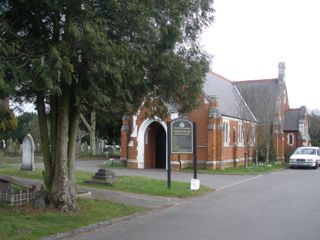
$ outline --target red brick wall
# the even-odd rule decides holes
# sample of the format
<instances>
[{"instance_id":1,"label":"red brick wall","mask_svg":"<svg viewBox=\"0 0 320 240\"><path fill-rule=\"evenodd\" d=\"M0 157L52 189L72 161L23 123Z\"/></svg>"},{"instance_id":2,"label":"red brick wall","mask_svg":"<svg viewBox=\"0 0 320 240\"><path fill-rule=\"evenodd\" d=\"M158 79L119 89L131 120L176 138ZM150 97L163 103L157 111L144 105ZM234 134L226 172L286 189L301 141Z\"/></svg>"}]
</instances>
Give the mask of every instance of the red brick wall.
<instances>
[{"instance_id":1,"label":"red brick wall","mask_svg":"<svg viewBox=\"0 0 320 240\"><path fill-rule=\"evenodd\" d=\"M188 117L191 121L196 123L197 129L197 151L197 159L201 160L205 160L209 157L207 156L208 136L208 110L209 106L208 104L204 104L204 98L202 95L199 100L203 103L199 107L188 114Z\"/></svg>"},{"instance_id":2,"label":"red brick wall","mask_svg":"<svg viewBox=\"0 0 320 240\"><path fill-rule=\"evenodd\" d=\"M197 159L199 162L199 167L211 167L215 166L218 168L232 167L243 163L244 155L244 144L238 145L238 125L241 121L239 120L228 118L229 122L229 145L224 147L222 123L223 118L221 117L209 119L209 108L218 107L216 103L204 103L205 101L203 95L199 99L202 103L199 107L187 115L190 121L195 122L197 126ZM148 138L149 138L148 145L145 145L145 150L144 155L145 157L144 168L154 168L154 149L155 151L154 138L155 132L150 131ZM193 154L172 154L171 158L173 170L180 170L180 164L178 160L180 160L182 168L187 167L193 167ZM134 146L129 146L127 152L127 159L132 160L137 160L137 139L132 137L130 139ZM141 107L136 123L138 130L145 119L146 109ZM138 164L134 163L128 163L128 167L136 168ZM131 116L131 122L124 122L124 126L126 124L131 128L133 118ZM215 127L212 129L208 129L208 124L212 124ZM250 157L253 157L253 151L250 151ZM235 129L235 135L233 139L233 129ZM123 142L125 143L125 135L123 132L124 138ZM213 164L205 164L209 161ZM126 145L122 143L121 148ZM127 134L130 135L133 129ZM215 164L218 162L223 164ZM167 122L168 118L164 121Z\"/></svg>"},{"instance_id":3,"label":"red brick wall","mask_svg":"<svg viewBox=\"0 0 320 240\"><path fill-rule=\"evenodd\" d=\"M287 139L284 133L283 134L284 120L286 111L288 111L289 107L288 99L287 95L287 91L285 83L284 84L284 88L279 97L281 98L281 102L279 111L280 121L280 126L278 126L278 132L275 137L274 142L274 146L275 154L277 155L277 159L280 161L283 161L285 157L286 151L286 143Z\"/></svg>"},{"instance_id":4,"label":"red brick wall","mask_svg":"<svg viewBox=\"0 0 320 240\"><path fill-rule=\"evenodd\" d=\"M285 135L285 159L288 160L290 156L296 148L297 148L303 145L299 137L299 133L297 132L286 132ZM294 141L293 145L288 145L288 136L289 134L293 134Z\"/></svg>"}]
</instances>

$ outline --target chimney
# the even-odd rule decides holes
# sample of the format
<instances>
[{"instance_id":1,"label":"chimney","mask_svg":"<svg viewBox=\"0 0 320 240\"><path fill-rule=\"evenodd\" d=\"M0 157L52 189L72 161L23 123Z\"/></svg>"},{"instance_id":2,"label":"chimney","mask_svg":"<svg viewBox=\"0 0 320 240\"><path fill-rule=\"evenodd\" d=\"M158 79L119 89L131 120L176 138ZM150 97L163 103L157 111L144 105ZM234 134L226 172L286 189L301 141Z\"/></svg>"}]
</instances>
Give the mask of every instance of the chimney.
<instances>
[{"instance_id":1,"label":"chimney","mask_svg":"<svg viewBox=\"0 0 320 240\"><path fill-rule=\"evenodd\" d=\"M284 80L285 78L285 69L286 71L285 63L283 62L279 62L278 67L278 79L280 80Z\"/></svg>"}]
</instances>

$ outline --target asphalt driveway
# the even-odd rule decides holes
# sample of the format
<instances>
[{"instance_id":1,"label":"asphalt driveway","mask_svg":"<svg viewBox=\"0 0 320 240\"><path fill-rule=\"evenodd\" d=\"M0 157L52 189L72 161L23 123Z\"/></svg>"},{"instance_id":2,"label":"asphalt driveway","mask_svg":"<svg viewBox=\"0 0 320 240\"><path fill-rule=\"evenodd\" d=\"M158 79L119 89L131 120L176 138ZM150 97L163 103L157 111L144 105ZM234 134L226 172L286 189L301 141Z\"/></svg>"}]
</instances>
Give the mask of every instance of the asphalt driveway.
<instances>
[{"instance_id":1,"label":"asphalt driveway","mask_svg":"<svg viewBox=\"0 0 320 240\"><path fill-rule=\"evenodd\" d=\"M203 176L199 176L203 183L217 188L218 190L201 197L193 198L160 211L155 211L91 231L74 235L69 239L91 239L136 240L144 239L161 240L195 240L205 240L209 239L226 240L319 240L320 214L319 206L320 200L320 170L298 169L285 170L259 176ZM163 173L156 171L129 171L132 173L149 174L160 177ZM174 179L188 179L187 174L174 174Z\"/></svg>"}]
</instances>

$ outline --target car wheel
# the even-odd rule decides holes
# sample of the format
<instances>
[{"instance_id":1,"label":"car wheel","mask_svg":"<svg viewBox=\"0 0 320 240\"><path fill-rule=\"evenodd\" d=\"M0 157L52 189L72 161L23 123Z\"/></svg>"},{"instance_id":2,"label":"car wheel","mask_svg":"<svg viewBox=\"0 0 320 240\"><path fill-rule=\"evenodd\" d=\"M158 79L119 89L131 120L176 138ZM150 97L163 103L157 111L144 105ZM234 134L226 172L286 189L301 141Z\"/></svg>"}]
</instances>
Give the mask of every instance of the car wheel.
<instances>
[{"instance_id":1,"label":"car wheel","mask_svg":"<svg viewBox=\"0 0 320 240\"><path fill-rule=\"evenodd\" d=\"M318 162L316 162L314 169L317 169L318 167Z\"/></svg>"}]
</instances>

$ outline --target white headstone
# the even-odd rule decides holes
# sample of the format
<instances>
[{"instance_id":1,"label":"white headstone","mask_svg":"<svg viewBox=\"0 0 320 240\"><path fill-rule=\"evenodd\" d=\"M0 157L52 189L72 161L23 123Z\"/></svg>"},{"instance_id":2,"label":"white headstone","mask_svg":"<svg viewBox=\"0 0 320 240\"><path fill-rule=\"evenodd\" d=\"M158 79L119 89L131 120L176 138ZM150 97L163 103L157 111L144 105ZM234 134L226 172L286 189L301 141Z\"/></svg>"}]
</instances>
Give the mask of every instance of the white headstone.
<instances>
[{"instance_id":1,"label":"white headstone","mask_svg":"<svg viewBox=\"0 0 320 240\"><path fill-rule=\"evenodd\" d=\"M27 134L24 139L23 142L22 161L21 171L22 170L27 170L31 171L34 170L34 154L35 146L34 141L31 135L29 134Z\"/></svg>"}]
</instances>

